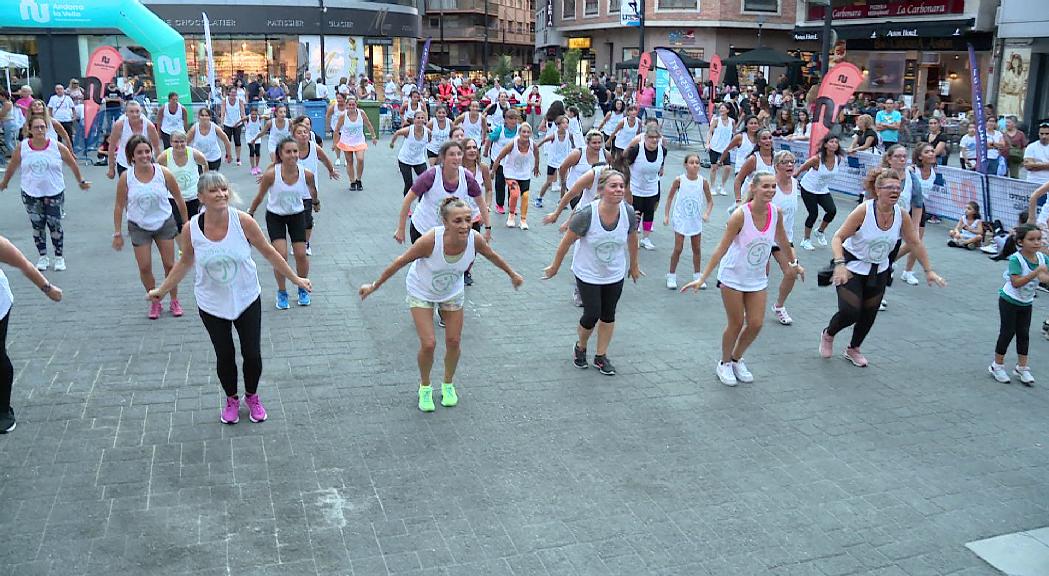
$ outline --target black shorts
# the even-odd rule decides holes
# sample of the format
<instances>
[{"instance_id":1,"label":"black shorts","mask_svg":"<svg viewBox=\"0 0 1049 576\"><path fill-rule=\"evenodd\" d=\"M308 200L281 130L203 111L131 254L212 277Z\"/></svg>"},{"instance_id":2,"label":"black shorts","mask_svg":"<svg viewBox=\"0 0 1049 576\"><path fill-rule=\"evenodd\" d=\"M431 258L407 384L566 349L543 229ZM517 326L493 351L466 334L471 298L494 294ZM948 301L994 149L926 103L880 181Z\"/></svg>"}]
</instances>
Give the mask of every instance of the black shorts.
<instances>
[{"instance_id":1,"label":"black shorts","mask_svg":"<svg viewBox=\"0 0 1049 576\"><path fill-rule=\"evenodd\" d=\"M719 152L712 149L708 149L708 157L712 166L716 164L721 161L722 152Z\"/></svg>"},{"instance_id":2,"label":"black shorts","mask_svg":"<svg viewBox=\"0 0 1049 576\"><path fill-rule=\"evenodd\" d=\"M207 161L208 169L211 171L219 171L222 163L221 157L219 160L211 161Z\"/></svg>"},{"instance_id":3,"label":"black shorts","mask_svg":"<svg viewBox=\"0 0 1049 576\"><path fill-rule=\"evenodd\" d=\"M267 210L265 217L268 235L271 242L278 240L285 240L290 237L292 243L305 242L306 219L303 212L290 215L281 215L275 214Z\"/></svg>"},{"instance_id":4,"label":"black shorts","mask_svg":"<svg viewBox=\"0 0 1049 576\"><path fill-rule=\"evenodd\" d=\"M438 153L427 150L426 152L428 160L429 159L436 158L438 157Z\"/></svg>"},{"instance_id":5,"label":"black shorts","mask_svg":"<svg viewBox=\"0 0 1049 576\"><path fill-rule=\"evenodd\" d=\"M613 155L617 157L623 153L624 149L620 148L613 143L611 145L611 150L610 150L612 154Z\"/></svg>"},{"instance_id":6,"label":"black shorts","mask_svg":"<svg viewBox=\"0 0 1049 576\"><path fill-rule=\"evenodd\" d=\"M546 174L548 177L556 174L559 168L551 166L547 166Z\"/></svg>"},{"instance_id":7,"label":"black shorts","mask_svg":"<svg viewBox=\"0 0 1049 576\"><path fill-rule=\"evenodd\" d=\"M781 248L777 245L774 244L771 249L771 253L774 254L777 252L781 251ZM794 246L792 242L791 241L790 245L793 249Z\"/></svg>"},{"instance_id":8,"label":"black shorts","mask_svg":"<svg viewBox=\"0 0 1049 576\"><path fill-rule=\"evenodd\" d=\"M409 235L412 245L421 237L422 233L417 230L413 223L409 222Z\"/></svg>"},{"instance_id":9,"label":"black shorts","mask_svg":"<svg viewBox=\"0 0 1049 576\"><path fill-rule=\"evenodd\" d=\"M241 137L242 127L240 126L231 127L223 125L222 130L235 146L241 146Z\"/></svg>"},{"instance_id":10,"label":"black shorts","mask_svg":"<svg viewBox=\"0 0 1049 576\"><path fill-rule=\"evenodd\" d=\"M520 193L523 194L529 192L530 188L530 180L518 180L510 178L506 178L507 183L513 181L517 183Z\"/></svg>"},{"instance_id":11,"label":"black shorts","mask_svg":"<svg viewBox=\"0 0 1049 576\"><path fill-rule=\"evenodd\" d=\"M129 169L117 163L116 168L117 178Z\"/></svg>"},{"instance_id":12,"label":"black shorts","mask_svg":"<svg viewBox=\"0 0 1049 576\"><path fill-rule=\"evenodd\" d=\"M313 205L313 199L303 199L304 212L305 218L305 230L312 230L314 226Z\"/></svg>"}]
</instances>

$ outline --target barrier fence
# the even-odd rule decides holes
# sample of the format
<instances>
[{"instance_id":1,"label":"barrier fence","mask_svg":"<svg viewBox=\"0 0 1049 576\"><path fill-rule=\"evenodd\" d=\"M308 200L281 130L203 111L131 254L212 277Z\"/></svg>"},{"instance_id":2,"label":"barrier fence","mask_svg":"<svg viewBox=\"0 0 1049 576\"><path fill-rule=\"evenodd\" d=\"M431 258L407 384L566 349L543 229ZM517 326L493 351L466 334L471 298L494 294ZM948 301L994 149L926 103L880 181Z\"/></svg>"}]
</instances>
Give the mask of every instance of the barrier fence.
<instances>
[{"instance_id":1,"label":"barrier fence","mask_svg":"<svg viewBox=\"0 0 1049 576\"><path fill-rule=\"evenodd\" d=\"M999 220L1009 229L1018 223L1019 214L1027 210L1029 198L1038 185L1026 181L993 175L984 175L977 172L946 166L935 166L936 178L932 188L925 198L925 209L929 213L948 220L959 220L964 214L966 204L971 201L979 203L984 221ZM862 182L871 169L879 165L882 158L880 154L862 152L847 157L847 164L840 170L829 186L832 191L859 197L863 195ZM801 163L808 158L808 142L774 138L774 147L778 150L791 150Z\"/></svg>"}]
</instances>

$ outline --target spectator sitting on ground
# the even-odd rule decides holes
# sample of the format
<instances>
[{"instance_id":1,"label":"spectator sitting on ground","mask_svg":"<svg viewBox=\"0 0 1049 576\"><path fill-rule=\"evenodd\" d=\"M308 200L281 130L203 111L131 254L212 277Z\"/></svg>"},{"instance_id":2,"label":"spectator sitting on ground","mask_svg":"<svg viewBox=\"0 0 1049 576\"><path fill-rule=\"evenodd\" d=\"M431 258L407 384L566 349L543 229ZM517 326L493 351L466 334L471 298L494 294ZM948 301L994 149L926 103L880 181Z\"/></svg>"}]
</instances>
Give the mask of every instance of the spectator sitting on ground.
<instances>
[{"instance_id":1,"label":"spectator sitting on ground","mask_svg":"<svg viewBox=\"0 0 1049 576\"><path fill-rule=\"evenodd\" d=\"M984 235L984 227L981 218L979 204L974 201L970 201L966 206L965 212L954 228L948 231L950 239L947 243L948 247L964 248L971 250L978 248L982 244Z\"/></svg>"}]
</instances>

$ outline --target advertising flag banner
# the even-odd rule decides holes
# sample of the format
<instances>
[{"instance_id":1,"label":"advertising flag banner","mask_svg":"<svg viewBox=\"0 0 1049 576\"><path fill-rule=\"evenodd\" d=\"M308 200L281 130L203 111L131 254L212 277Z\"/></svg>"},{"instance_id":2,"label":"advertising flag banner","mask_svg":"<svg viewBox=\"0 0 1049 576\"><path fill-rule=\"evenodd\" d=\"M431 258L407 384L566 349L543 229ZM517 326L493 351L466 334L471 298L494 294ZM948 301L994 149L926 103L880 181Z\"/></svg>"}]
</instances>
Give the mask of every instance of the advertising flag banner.
<instances>
[{"instance_id":1,"label":"advertising flag banner","mask_svg":"<svg viewBox=\"0 0 1049 576\"><path fill-rule=\"evenodd\" d=\"M640 54L639 61L638 80L637 91L639 92L644 89L647 77L652 66L651 54L648 52Z\"/></svg>"},{"instance_id":2,"label":"advertising flag banner","mask_svg":"<svg viewBox=\"0 0 1049 576\"><path fill-rule=\"evenodd\" d=\"M845 105L863 80L863 74L854 64L843 62L836 65L828 71L821 83L816 103L815 112L812 118L812 126L809 144L809 156L816 155L820 142L830 131L837 119L839 110Z\"/></svg>"},{"instance_id":3,"label":"advertising flag banner","mask_svg":"<svg viewBox=\"0 0 1049 576\"><path fill-rule=\"evenodd\" d=\"M640 27L639 4L640 0L622 0L620 4L620 10L621 26Z\"/></svg>"},{"instance_id":4,"label":"advertising flag banner","mask_svg":"<svg viewBox=\"0 0 1049 576\"><path fill-rule=\"evenodd\" d=\"M706 122L705 112L696 86L690 73L676 53L664 48L656 48L657 57L665 64L670 77L673 81L689 109L695 122L699 124Z\"/></svg>"},{"instance_id":5,"label":"advertising flag banner","mask_svg":"<svg viewBox=\"0 0 1049 576\"><path fill-rule=\"evenodd\" d=\"M202 13L204 33L205 37L205 46L207 61L207 80L209 88L209 96L213 102L216 98L215 66L209 20L206 13Z\"/></svg>"},{"instance_id":6,"label":"advertising flag banner","mask_svg":"<svg viewBox=\"0 0 1049 576\"><path fill-rule=\"evenodd\" d=\"M708 117L713 117L715 113L716 97L716 87L720 84L723 70L723 66L722 61L719 55L715 54L710 61L709 70L709 78L712 86L711 93L708 98L709 102L708 107Z\"/></svg>"},{"instance_id":7,"label":"advertising flag banner","mask_svg":"<svg viewBox=\"0 0 1049 576\"><path fill-rule=\"evenodd\" d=\"M977 172L987 174L987 142L986 123L983 94L978 65L974 48L972 43L968 44L969 63L971 78L973 109L975 114L977 142Z\"/></svg>"},{"instance_id":8,"label":"advertising flag banner","mask_svg":"<svg viewBox=\"0 0 1049 576\"><path fill-rule=\"evenodd\" d=\"M105 86L114 78L123 60L117 49L111 46L101 46L96 48L89 58L83 83L85 93L84 104L84 133L89 134L94 121L100 108L104 95Z\"/></svg>"},{"instance_id":9,"label":"advertising flag banner","mask_svg":"<svg viewBox=\"0 0 1049 576\"><path fill-rule=\"evenodd\" d=\"M417 83L417 87L420 92L423 90L425 72L427 67L432 37L428 37L425 42L421 55Z\"/></svg>"}]
</instances>

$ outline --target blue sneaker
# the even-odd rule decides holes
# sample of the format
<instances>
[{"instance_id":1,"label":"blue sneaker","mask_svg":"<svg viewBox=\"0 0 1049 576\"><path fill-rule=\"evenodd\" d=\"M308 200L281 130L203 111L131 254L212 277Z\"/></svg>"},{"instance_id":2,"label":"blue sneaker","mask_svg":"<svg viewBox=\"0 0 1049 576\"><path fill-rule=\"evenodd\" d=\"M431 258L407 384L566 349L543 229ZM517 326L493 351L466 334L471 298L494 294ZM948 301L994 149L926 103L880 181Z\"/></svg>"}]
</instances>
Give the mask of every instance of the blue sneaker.
<instances>
[{"instance_id":1,"label":"blue sneaker","mask_svg":"<svg viewBox=\"0 0 1049 576\"><path fill-rule=\"evenodd\" d=\"M310 293L305 290L301 288L298 288L298 305L303 306L308 306L311 304L311 300Z\"/></svg>"},{"instance_id":2,"label":"blue sneaker","mask_svg":"<svg viewBox=\"0 0 1049 576\"><path fill-rule=\"evenodd\" d=\"M289 300L287 291L283 290L278 290L276 300L276 308L279 310L285 310L289 309Z\"/></svg>"}]
</instances>

